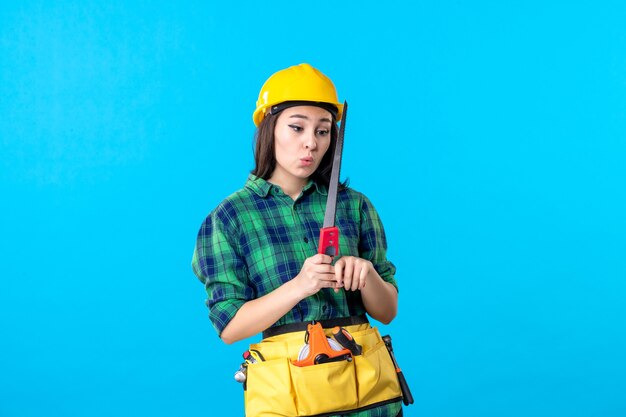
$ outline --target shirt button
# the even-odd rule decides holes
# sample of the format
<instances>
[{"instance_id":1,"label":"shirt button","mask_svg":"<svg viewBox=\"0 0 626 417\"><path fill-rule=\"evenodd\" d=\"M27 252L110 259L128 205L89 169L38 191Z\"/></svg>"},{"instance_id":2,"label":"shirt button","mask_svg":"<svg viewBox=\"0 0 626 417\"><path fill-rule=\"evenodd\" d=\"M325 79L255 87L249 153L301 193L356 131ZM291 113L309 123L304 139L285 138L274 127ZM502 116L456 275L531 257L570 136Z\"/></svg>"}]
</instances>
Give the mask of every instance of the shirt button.
<instances>
[{"instance_id":1,"label":"shirt button","mask_svg":"<svg viewBox=\"0 0 626 417\"><path fill-rule=\"evenodd\" d=\"M309 241L307 237L304 237L304 242L306 243L310 242Z\"/></svg>"}]
</instances>

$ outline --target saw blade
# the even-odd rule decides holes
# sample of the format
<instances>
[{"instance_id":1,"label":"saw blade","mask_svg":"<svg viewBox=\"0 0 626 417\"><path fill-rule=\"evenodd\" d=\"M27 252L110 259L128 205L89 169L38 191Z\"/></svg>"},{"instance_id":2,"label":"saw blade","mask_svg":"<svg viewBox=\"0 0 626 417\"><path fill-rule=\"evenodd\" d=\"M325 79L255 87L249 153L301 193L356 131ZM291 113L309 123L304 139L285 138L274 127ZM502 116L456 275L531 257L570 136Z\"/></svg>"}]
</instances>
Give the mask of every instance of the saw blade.
<instances>
[{"instance_id":1,"label":"saw blade","mask_svg":"<svg viewBox=\"0 0 626 417\"><path fill-rule=\"evenodd\" d=\"M343 143L344 144L345 128L347 117L348 105L347 101L344 101L343 111L335 149L333 156L333 161L327 199L323 228L331 227L335 225L336 206L340 172L341 167Z\"/></svg>"}]
</instances>

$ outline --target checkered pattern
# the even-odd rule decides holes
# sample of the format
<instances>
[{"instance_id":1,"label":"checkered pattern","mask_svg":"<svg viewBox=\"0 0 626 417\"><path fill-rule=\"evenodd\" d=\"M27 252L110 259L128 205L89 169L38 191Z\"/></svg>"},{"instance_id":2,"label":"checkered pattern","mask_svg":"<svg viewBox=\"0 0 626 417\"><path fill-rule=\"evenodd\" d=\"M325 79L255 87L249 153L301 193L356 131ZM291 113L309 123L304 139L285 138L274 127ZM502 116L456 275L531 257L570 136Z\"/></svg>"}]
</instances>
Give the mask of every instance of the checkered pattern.
<instances>
[{"instance_id":1,"label":"checkered pattern","mask_svg":"<svg viewBox=\"0 0 626 417\"><path fill-rule=\"evenodd\" d=\"M210 320L220 334L244 303L267 294L293 278L299 273L305 259L316 254L320 228L322 227L327 196L327 189L310 181L297 200L293 200L278 187L250 174L244 188L227 197L206 219L199 230L192 262L193 272L205 284ZM338 193L336 224L340 231L339 256L353 255L370 260L382 278L397 287L394 277L395 267L386 257L386 238L379 216L370 202L363 194L348 188ZM343 291L336 293L331 289L325 289L301 301L274 325L279 325L297 322L344 317L366 313L359 292ZM400 403L348 415L352 417L395 417L400 410Z\"/></svg>"},{"instance_id":2,"label":"checkered pattern","mask_svg":"<svg viewBox=\"0 0 626 417\"><path fill-rule=\"evenodd\" d=\"M342 414L330 417L398 417L403 403L400 401L394 403L383 406L378 407L368 410L355 413Z\"/></svg>"},{"instance_id":3,"label":"checkered pattern","mask_svg":"<svg viewBox=\"0 0 626 417\"><path fill-rule=\"evenodd\" d=\"M192 261L193 271L205 285L210 318L219 334L244 303L269 293L297 275L306 259L316 253L319 234L323 221L327 192L325 188L310 182L295 202L278 187L250 174L244 188L225 199L206 219L199 231ZM386 240L382 224L375 209L364 195L348 188L339 193L337 204L337 225L340 231L339 255L351 255L370 260L382 278L395 285L395 267L386 257ZM331 289L325 289L301 301L275 325L314 320L328 319L363 314L365 310L359 292L343 291L336 293Z\"/></svg>"}]
</instances>

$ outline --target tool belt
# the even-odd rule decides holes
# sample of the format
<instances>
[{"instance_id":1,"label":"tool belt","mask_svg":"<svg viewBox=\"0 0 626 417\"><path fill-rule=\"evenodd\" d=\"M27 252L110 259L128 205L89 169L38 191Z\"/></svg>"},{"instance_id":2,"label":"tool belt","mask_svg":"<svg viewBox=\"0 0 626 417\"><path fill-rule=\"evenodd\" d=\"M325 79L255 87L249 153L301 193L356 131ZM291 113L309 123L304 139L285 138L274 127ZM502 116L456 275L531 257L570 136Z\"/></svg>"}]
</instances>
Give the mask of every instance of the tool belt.
<instances>
[{"instance_id":1,"label":"tool belt","mask_svg":"<svg viewBox=\"0 0 626 417\"><path fill-rule=\"evenodd\" d=\"M321 416L363 410L402 400L402 393L391 357L377 328L371 327L365 318L352 318L321 321L327 336L331 336L331 326L343 326L361 346L361 354L355 356L350 360L335 361L307 366L297 366L293 363L298 357L299 352L303 346L307 323L298 323L279 327L264 333L270 336L259 343L249 345L250 349L260 353L263 360L248 365L246 387L244 392L246 417L284 416ZM339 320L349 320L357 324L346 324ZM297 327L300 331L291 331Z\"/></svg>"}]
</instances>

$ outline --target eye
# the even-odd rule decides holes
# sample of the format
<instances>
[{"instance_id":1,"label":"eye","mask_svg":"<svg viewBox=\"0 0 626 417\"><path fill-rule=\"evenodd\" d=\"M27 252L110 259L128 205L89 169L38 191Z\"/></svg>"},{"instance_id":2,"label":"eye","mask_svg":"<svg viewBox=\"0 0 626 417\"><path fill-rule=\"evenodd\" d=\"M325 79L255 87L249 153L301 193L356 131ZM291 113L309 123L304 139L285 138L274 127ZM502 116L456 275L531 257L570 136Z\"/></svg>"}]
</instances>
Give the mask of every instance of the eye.
<instances>
[{"instance_id":1,"label":"eye","mask_svg":"<svg viewBox=\"0 0 626 417\"><path fill-rule=\"evenodd\" d=\"M321 136L325 136L329 135L330 131L327 129L318 129L317 131L317 135Z\"/></svg>"},{"instance_id":2,"label":"eye","mask_svg":"<svg viewBox=\"0 0 626 417\"><path fill-rule=\"evenodd\" d=\"M303 128L297 125L287 125L296 132L300 132L304 129Z\"/></svg>"}]
</instances>

